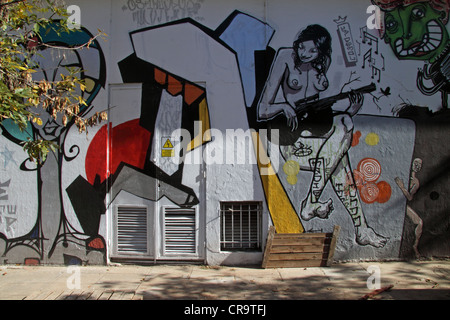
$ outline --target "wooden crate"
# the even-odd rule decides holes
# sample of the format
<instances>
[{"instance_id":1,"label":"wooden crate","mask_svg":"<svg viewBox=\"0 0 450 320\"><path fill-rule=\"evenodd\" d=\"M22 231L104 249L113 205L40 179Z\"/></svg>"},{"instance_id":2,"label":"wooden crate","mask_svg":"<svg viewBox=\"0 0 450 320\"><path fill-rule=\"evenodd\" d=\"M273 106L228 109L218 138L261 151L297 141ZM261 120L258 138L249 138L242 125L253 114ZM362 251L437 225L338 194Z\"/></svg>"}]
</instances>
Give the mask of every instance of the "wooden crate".
<instances>
[{"instance_id":1,"label":"wooden crate","mask_svg":"<svg viewBox=\"0 0 450 320\"><path fill-rule=\"evenodd\" d=\"M340 230L340 226L335 226L332 233L298 233L292 234L280 233L276 233L274 227L270 228L262 264L262 268L284 268L307 267L319 267L330 266L332 263L337 240Z\"/></svg>"}]
</instances>

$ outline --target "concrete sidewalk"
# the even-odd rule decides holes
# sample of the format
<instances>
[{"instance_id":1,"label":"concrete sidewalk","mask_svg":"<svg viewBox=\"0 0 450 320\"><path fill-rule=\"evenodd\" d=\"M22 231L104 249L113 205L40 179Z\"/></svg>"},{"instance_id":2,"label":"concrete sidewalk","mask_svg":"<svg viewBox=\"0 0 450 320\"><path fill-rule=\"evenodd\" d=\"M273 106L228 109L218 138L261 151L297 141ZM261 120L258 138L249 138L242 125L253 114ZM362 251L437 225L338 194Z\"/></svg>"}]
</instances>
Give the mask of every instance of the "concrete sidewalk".
<instances>
[{"instance_id":1,"label":"concrete sidewalk","mask_svg":"<svg viewBox=\"0 0 450 320\"><path fill-rule=\"evenodd\" d=\"M381 288L393 285L392 289L375 295L371 299L391 300L430 299L450 300L450 260L436 260L432 261L396 262L367 262L335 264L330 267L311 268L262 269L258 267L213 267L193 265L169 265L133 266L129 265L69 267L63 266L0 266L0 300L161 300L190 299L188 300L281 300L292 299L299 300L310 299L333 300L357 300L374 291L366 284L375 284L375 276L379 274Z\"/></svg>"}]
</instances>

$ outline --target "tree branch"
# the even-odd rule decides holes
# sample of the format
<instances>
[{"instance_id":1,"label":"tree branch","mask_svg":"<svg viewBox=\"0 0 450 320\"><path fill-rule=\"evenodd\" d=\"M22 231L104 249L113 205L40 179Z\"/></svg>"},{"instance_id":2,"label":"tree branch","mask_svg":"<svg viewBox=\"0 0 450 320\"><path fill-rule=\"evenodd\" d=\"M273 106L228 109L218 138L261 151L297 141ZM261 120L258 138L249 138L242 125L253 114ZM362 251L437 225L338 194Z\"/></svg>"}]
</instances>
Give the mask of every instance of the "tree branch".
<instances>
[{"instance_id":1,"label":"tree branch","mask_svg":"<svg viewBox=\"0 0 450 320\"><path fill-rule=\"evenodd\" d=\"M0 8L4 7L5 6L11 5L17 3L25 2L25 0L13 0L15 1L11 1L6 3L0 3Z\"/></svg>"}]
</instances>

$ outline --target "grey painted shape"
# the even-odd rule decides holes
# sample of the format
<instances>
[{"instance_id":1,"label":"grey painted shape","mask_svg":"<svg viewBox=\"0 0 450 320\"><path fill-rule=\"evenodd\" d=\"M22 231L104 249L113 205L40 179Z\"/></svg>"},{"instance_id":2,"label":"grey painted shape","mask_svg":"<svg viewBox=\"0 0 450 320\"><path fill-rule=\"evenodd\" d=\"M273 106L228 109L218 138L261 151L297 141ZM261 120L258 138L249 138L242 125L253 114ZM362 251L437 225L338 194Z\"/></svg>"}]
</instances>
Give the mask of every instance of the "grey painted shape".
<instances>
[{"instance_id":1,"label":"grey painted shape","mask_svg":"<svg viewBox=\"0 0 450 320\"><path fill-rule=\"evenodd\" d=\"M121 170L113 184L111 191L111 201L113 201L122 190L130 193L141 198L153 201L157 201L164 196L165 196L173 202L179 205L183 205L189 203L193 203L193 195L190 194L180 189L146 174L138 171L135 169L130 167L124 166Z\"/></svg>"}]
</instances>

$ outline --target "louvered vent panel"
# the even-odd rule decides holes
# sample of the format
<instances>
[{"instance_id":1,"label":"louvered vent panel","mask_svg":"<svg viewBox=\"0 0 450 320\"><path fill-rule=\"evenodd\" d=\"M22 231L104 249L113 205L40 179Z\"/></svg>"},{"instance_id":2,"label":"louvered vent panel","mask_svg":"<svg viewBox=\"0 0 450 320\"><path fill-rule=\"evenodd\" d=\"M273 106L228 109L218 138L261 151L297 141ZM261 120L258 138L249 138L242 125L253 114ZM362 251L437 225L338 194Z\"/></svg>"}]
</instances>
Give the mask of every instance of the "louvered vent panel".
<instances>
[{"instance_id":1,"label":"louvered vent panel","mask_svg":"<svg viewBox=\"0 0 450 320\"><path fill-rule=\"evenodd\" d=\"M147 207L131 207L119 206L117 209L117 228L118 236L117 240L118 248L117 247L119 253L147 253L147 240L148 236L147 227Z\"/></svg>"},{"instance_id":2,"label":"louvered vent panel","mask_svg":"<svg viewBox=\"0 0 450 320\"><path fill-rule=\"evenodd\" d=\"M195 209L183 208L165 208L165 212L164 216L165 220L165 254L185 254L196 253L196 236Z\"/></svg>"}]
</instances>

